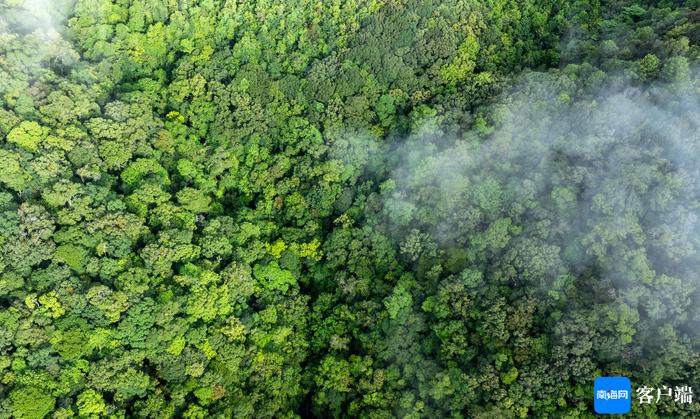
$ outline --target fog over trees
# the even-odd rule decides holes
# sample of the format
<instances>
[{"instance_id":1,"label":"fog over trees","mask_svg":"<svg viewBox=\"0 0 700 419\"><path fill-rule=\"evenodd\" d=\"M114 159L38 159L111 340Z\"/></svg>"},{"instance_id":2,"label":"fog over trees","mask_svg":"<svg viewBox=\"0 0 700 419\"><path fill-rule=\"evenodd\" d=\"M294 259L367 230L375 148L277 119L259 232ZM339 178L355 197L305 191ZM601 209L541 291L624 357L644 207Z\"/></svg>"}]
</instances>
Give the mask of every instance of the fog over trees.
<instances>
[{"instance_id":1,"label":"fog over trees","mask_svg":"<svg viewBox=\"0 0 700 419\"><path fill-rule=\"evenodd\" d=\"M699 1L335 0L264 1L202 0L0 0L0 418L139 417L160 418L299 417L440 418L593 417L593 379L598 376L628 376L636 386L700 386L700 86L698 82ZM700 403L678 403L668 396L650 404L633 403L631 415L653 418L700 416Z\"/></svg>"}]
</instances>

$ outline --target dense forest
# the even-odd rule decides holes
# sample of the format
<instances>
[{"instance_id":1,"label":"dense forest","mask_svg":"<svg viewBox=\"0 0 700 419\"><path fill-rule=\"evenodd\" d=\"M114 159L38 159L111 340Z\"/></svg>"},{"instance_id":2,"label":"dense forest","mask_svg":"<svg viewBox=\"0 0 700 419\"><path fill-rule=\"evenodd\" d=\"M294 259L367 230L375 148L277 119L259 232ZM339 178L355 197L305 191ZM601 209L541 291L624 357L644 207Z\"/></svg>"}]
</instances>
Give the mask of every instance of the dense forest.
<instances>
[{"instance_id":1,"label":"dense forest","mask_svg":"<svg viewBox=\"0 0 700 419\"><path fill-rule=\"evenodd\" d=\"M698 78L700 0L292 0L0 0L0 418L138 417L159 418L291 418L298 417L441 418L593 418L593 379L601 375L630 377L635 386L690 386L700 391L700 89ZM700 417L700 405L663 398L651 404L632 403L637 418Z\"/></svg>"}]
</instances>

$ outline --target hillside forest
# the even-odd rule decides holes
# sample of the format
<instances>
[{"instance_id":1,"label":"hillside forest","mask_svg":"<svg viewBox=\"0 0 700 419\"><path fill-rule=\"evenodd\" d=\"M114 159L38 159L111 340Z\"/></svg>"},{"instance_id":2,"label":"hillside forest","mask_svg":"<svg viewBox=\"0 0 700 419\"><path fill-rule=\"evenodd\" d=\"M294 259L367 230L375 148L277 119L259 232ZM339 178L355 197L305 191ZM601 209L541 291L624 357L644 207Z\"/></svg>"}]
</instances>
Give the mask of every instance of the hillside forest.
<instances>
[{"instance_id":1,"label":"hillside forest","mask_svg":"<svg viewBox=\"0 0 700 419\"><path fill-rule=\"evenodd\" d=\"M593 378L627 375L635 386L700 388L700 90L698 79L700 0L0 0L0 418L477 418L593 418ZM700 405L663 397L645 405L633 399L632 416L648 418L700 418Z\"/></svg>"}]
</instances>

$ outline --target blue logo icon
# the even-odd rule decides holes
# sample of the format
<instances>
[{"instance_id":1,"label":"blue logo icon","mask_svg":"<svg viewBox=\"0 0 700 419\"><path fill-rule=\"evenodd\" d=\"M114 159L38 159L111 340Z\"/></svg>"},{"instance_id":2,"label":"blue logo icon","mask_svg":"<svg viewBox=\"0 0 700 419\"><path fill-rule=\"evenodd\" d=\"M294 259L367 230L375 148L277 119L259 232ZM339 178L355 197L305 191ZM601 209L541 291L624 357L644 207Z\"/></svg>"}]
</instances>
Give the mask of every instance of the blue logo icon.
<instances>
[{"instance_id":1,"label":"blue logo icon","mask_svg":"<svg viewBox=\"0 0 700 419\"><path fill-rule=\"evenodd\" d=\"M601 414L625 414L629 412L631 408L631 399L632 395L631 388L631 381L626 377L597 377L594 383L594 408L596 413Z\"/></svg>"}]
</instances>

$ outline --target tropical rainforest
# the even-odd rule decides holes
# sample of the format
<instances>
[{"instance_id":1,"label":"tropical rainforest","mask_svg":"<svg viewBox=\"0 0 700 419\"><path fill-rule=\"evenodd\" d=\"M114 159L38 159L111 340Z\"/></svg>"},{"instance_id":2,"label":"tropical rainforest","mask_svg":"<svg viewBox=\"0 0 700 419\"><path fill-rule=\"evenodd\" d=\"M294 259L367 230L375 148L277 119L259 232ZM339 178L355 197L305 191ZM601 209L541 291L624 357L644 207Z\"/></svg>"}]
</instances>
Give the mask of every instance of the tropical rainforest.
<instances>
[{"instance_id":1,"label":"tropical rainforest","mask_svg":"<svg viewBox=\"0 0 700 419\"><path fill-rule=\"evenodd\" d=\"M594 377L627 375L636 387L689 386L700 391L700 84L698 80L700 0L0 0L0 418L245 418L350 417L373 418L592 418ZM654 394L654 403L632 402L636 418L700 417L700 402L682 403Z\"/></svg>"}]
</instances>

